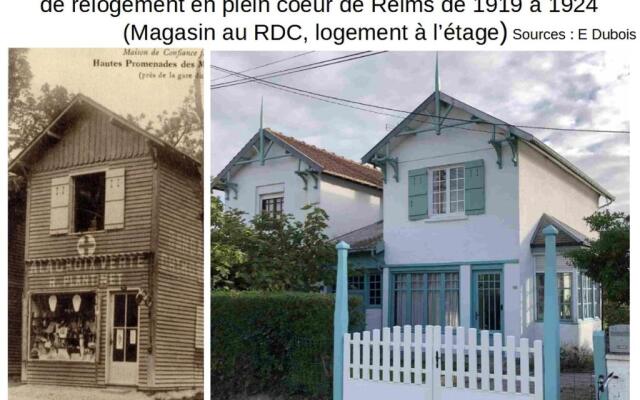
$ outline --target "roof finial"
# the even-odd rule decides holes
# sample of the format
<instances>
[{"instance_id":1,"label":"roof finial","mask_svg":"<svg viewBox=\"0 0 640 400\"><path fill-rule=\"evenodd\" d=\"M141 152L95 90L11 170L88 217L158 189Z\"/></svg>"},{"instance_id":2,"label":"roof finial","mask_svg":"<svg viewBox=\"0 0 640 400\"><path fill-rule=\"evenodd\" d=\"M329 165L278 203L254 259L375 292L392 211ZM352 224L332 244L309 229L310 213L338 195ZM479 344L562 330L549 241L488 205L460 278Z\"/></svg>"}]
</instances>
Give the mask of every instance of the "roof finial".
<instances>
[{"instance_id":1,"label":"roof finial","mask_svg":"<svg viewBox=\"0 0 640 400\"><path fill-rule=\"evenodd\" d=\"M440 107L440 86L439 69L439 65L438 52L436 52L435 76L435 102L436 128L436 134L440 136L441 130Z\"/></svg>"},{"instance_id":2,"label":"roof finial","mask_svg":"<svg viewBox=\"0 0 640 400\"><path fill-rule=\"evenodd\" d=\"M259 138L259 152L260 152L259 156L261 165L264 165L265 160L264 159L264 143L263 122L263 97L261 97L260 116Z\"/></svg>"}]
</instances>

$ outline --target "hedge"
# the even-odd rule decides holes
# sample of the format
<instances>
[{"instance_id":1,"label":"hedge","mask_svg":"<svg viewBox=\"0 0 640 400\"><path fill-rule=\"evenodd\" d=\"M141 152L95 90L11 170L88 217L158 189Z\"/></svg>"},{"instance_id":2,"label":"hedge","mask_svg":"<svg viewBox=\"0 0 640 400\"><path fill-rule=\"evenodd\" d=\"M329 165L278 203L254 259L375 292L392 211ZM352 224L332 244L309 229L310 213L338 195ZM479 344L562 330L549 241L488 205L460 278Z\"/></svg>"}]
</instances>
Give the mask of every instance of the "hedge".
<instances>
[{"instance_id":1,"label":"hedge","mask_svg":"<svg viewBox=\"0 0 640 400\"><path fill-rule=\"evenodd\" d=\"M331 397L334 295L311 293L273 292L214 292L211 297L211 333L212 341L211 370L212 398L221 399L258 394L265 394L290 398L327 399ZM361 299L353 296L349 301L351 330L362 330L364 318L360 310Z\"/></svg>"}]
</instances>

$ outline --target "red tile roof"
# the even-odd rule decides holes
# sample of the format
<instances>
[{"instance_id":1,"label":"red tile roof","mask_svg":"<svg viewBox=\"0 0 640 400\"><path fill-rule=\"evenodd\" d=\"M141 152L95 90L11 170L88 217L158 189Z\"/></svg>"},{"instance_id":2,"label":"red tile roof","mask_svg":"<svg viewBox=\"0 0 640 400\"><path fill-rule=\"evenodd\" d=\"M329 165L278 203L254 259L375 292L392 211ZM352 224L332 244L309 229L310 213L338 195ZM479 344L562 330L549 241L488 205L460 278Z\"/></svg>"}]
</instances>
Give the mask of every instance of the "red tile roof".
<instances>
[{"instance_id":1,"label":"red tile roof","mask_svg":"<svg viewBox=\"0 0 640 400\"><path fill-rule=\"evenodd\" d=\"M383 177L380 171L371 167L356 162L337 155L328 151L306 143L297 139L287 136L268 128L264 128L269 132L312 160L323 167L322 173L331 175L381 189L383 186Z\"/></svg>"}]
</instances>

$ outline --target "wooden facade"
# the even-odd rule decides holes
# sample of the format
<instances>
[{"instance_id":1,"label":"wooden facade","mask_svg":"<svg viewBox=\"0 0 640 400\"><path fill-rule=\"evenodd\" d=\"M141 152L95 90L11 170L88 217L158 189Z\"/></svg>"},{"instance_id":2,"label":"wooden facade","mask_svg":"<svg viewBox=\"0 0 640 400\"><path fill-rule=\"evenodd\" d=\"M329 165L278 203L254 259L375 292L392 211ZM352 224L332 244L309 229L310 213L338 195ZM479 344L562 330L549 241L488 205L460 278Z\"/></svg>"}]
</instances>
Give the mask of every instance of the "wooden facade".
<instances>
[{"instance_id":1,"label":"wooden facade","mask_svg":"<svg viewBox=\"0 0 640 400\"><path fill-rule=\"evenodd\" d=\"M25 195L24 180L16 176L10 176L9 189L8 238L8 333L8 374L11 379L19 378L21 367L21 346L22 328L21 324L22 314L22 306L21 299L24 282L24 252L25 230Z\"/></svg>"},{"instance_id":2,"label":"wooden facade","mask_svg":"<svg viewBox=\"0 0 640 400\"><path fill-rule=\"evenodd\" d=\"M21 355L22 361L22 380L31 383L89 386L125 385L147 390L201 387L203 380L203 355L196 330L203 303L203 259L202 180L199 163L161 142L81 94L67 108L10 166L12 171L25 175L28 184L26 221ZM103 225L78 232L77 217L79 176L101 174L105 186L102 195ZM72 340L66 334L67 330L81 332ZM48 331L65 332L64 340Z\"/></svg>"}]
</instances>

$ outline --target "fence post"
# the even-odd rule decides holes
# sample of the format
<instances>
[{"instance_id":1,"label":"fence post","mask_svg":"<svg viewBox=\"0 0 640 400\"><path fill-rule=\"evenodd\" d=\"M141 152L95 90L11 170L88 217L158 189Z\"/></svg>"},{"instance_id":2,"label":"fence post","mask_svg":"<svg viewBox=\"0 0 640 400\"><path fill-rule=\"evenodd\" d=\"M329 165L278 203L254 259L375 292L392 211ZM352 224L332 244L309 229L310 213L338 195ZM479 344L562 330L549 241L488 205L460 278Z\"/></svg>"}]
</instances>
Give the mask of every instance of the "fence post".
<instances>
[{"instance_id":1,"label":"fence post","mask_svg":"<svg viewBox=\"0 0 640 400\"><path fill-rule=\"evenodd\" d=\"M597 392L599 389L599 378L602 377L606 379L607 375L606 360L605 331L595 331L593 334L593 345L594 349L593 352L594 368L595 386ZM605 388L605 391L601 393L595 398L602 400L608 400L608 392Z\"/></svg>"},{"instance_id":2,"label":"fence post","mask_svg":"<svg viewBox=\"0 0 640 400\"><path fill-rule=\"evenodd\" d=\"M544 369L544 400L559 400L560 354L559 347L560 343L559 326L559 312L557 282L556 251L556 240L558 231L553 225L549 225L542 230L545 237L545 264L544 287L544 333L543 337Z\"/></svg>"},{"instance_id":3,"label":"fence post","mask_svg":"<svg viewBox=\"0 0 640 400\"><path fill-rule=\"evenodd\" d=\"M333 376L333 400L343 400L343 379L344 336L348 331L349 314L348 313L348 290L347 265L348 251L350 247L346 242L342 241L336 245L338 256L336 282L335 307L334 314Z\"/></svg>"}]
</instances>

